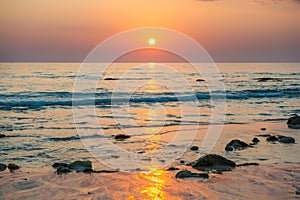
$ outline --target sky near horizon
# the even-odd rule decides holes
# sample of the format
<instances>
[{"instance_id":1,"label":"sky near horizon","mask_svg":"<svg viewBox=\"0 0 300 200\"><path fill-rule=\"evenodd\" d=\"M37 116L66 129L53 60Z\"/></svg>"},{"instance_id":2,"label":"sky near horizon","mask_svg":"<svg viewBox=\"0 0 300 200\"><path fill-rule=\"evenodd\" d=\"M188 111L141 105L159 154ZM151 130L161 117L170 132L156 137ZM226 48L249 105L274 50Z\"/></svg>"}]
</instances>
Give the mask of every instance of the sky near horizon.
<instances>
[{"instance_id":1,"label":"sky near horizon","mask_svg":"<svg viewBox=\"0 0 300 200\"><path fill-rule=\"evenodd\" d=\"M78 0L51 0L47 1L31 0L1 0L0 5L0 61L53 62L81 62L95 46L112 35L129 29L147 27L159 27L177 30L193 38L202 45L216 62L300 62L300 0L175 0L154 0L150 1L142 0L88 0L84 1ZM136 55L131 55L130 60L135 61Z\"/></svg>"}]
</instances>

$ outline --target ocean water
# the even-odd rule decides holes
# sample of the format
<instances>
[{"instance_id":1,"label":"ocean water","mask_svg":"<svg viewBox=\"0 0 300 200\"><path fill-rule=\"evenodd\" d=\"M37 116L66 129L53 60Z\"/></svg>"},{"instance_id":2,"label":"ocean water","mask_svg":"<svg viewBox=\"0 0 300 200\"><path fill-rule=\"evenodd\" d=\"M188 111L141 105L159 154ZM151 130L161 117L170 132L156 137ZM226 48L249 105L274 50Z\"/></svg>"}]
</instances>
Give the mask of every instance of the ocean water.
<instances>
[{"instance_id":1,"label":"ocean water","mask_svg":"<svg viewBox=\"0 0 300 200\"><path fill-rule=\"evenodd\" d=\"M300 114L300 63L223 63L217 64L220 73L211 73L208 77L219 77L218 82L204 80L207 75L199 73L192 65L185 63L167 63L163 64L149 63L142 64L132 63L115 63L109 66L100 77L97 73L97 68L84 75L77 75L80 63L0 63L0 111L1 115L0 126L1 133L11 137L0 138L0 162L17 162L26 167L33 167L49 165L56 161L67 162L83 159L94 159L91 149L99 153L102 160L108 163L121 163L125 165L118 154L101 142L104 137L122 149L130 152L134 155L142 155L143 164L150 162L152 153L166 146L164 153L172 159L179 149L186 148L184 140L188 138L190 133L203 129L212 123L221 124L244 124L285 121L292 114ZM78 92L74 87L75 80L83 80L92 86ZM115 141L112 137L117 134L126 134L132 136L129 140ZM168 145L175 132L182 132L175 145ZM226 112L217 109L219 101L226 106ZM216 122L212 120L212 114L218 117ZM224 86L223 91L215 84L220 84ZM74 109L78 110L74 119ZM159 161L164 164L165 159ZM216 101L214 105L212 98ZM97 124L93 123L96 119ZM84 146L82 142L89 147Z\"/></svg>"}]
</instances>

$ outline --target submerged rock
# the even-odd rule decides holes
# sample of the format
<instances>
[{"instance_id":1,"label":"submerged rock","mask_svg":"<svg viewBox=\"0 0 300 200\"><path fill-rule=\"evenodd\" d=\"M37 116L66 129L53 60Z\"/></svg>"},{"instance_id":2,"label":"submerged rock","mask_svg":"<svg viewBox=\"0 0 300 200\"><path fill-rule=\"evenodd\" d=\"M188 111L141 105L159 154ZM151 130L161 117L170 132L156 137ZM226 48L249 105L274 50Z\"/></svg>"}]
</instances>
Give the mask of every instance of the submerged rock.
<instances>
[{"instance_id":1,"label":"submerged rock","mask_svg":"<svg viewBox=\"0 0 300 200\"><path fill-rule=\"evenodd\" d=\"M289 128L296 129L300 129L300 116L296 115L294 115L288 119L287 124Z\"/></svg>"},{"instance_id":2,"label":"submerged rock","mask_svg":"<svg viewBox=\"0 0 300 200\"><path fill-rule=\"evenodd\" d=\"M6 164L0 163L0 171L2 171L6 170L7 167Z\"/></svg>"},{"instance_id":3,"label":"submerged rock","mask_svg":"<svg viewBox=\"0 0 300 200\"><path fill-rule=\"evenodd\" d=\"M0 134L0 138L3 138L7 136L3 134Z\"/></svg>"},{"instance_id":4,"label":"submerged rock","mask_svg":"<svg viewBox=\"0 0 300 200\"><path fill-rule=\"evenodd\" d=\"M283 80L279 78L272 78L266 77L264 78L258 78L256 79L258 83L259 82L264 82L271 81L275 81L279 82Z\"/></svg>"},{"instance_id":5,"label":"submerged rock","mask_svg":"<svg viewBox=\"0 0 300 200\"><path fill-rule=\"evenodd\" d=\"M235 139L231 141L226 145L225 150L228 151L239 150L244 149L249 147L251 146L246 143L237 139Z\"/></svg>"},{"instance_id":6,"label":"submerged rock","mask_svg":"<svg viewBox=\"0 0 300 200\"><path fill-rule=\"evenodd\" d=\"M59 167L67 167L70 165L66 163L55 163L51 166L56 169Z\"/></svg>"},{"instance_id":7,"label":"submerged rock","mask_svg":"<svg viewBox=\"0 0 300 200\"><path fill-rule=\"evenodd\" d=\"M189 150L195 151L199 150L199 147L197 146L193 146L189 148L191 149Z\"/></svg>"},{"instance_id":8,"label":"submerged rock","mask_svg":"<svg viewBox=\"0 0 300 200\"><path fill-rule=\"evenodd\" d=\"M270 136L266 138L266 141L271 142L273 142L278 141L278 137L276 136Z\"/></svg>"},{"instance_id":9,"label":"submerged rock","mask_svg":"<svg viewBox=\"0 0 300 200\"><path fill-rule=\"evenodd\" d=\"M252 141L255 145L256 144L261 141L259 139L255 137L255 138L252 139Z\"/></svg>"},{"instance_id":10,"label":"submerged rock","mask_svg":"<svg viewBox=\"0 0 300 200\"><path fill-rule=\"evenodd\" d=\"M92 169L92 165L91 161L74 161L76 162L71 162L73 163L69 164L68 168L72 170L75 170L77 172L82 172L86 171L90 169Z\"/></svg>"},{"instance_id":11,"label":"submerged rock","mask_svg":"<svg viewBox=\"0 0 300 200\"><path fill-rule=\"evenodd\" d=\"M206 173L192 173L191 171L187 170L181 170L183 171L179 171L175 176L175 177L180 179L189 178L199 178L208 179L209 177L210 176Z\"/></svg>"},{"instance_id":12,"label":"submerged rock","mask_svg":"<svg viewBox=\"0 0 300 200\"><path fill-rule=\"evenodd\" d=\"M56 171L57 174L59 175L69 173L73 171L69 169L69 168L61 166L59 166Z\"/></svg>"},{"instance_id":13,"label":"submerged rock","mask_svg":"<svg viewBox=\"0 0 300 200\"><path fill-rule=\"evenodd\" d=\"M295 143L295 139L292 137L284 136L280 138L279 139L278 141L282 143L288 144L293 143Z\"/></svg>"},{"instance_id":14,"label":"submerged rock","mask_svg":"<svg viewBox=\"0 0 300 200\"><path fill-rule=\"evenodd\" d=\"M115 135L114 138L114 139L119 140L124 140L130 138L131 136L123 134L117 134L119 135Z\"/></svg>"},{"instance_id":15,"label":"submerged rock","mask_svg":"<svg viewBox=\"0 0 300 200\"><path fill-rule=\"evenodd\" d=\"M221 156L216 154L209 154L207 155L202 157L192 163L192 167L199 170L204 171L210 171L218 173L220 173L223 171L229 171L235 168L236 164L236 163Z\"/></svg>"},{"instance_id":16,"label":"submerged rock","mask_svg":"<svg viewBox=\"0 0 300 200\"><path fill-rule=\"evenodd\" d=\"M9 163L7 167L8 169L13 170L19 169L20 167L14 163Z\"/></svg>"}]
</instances>

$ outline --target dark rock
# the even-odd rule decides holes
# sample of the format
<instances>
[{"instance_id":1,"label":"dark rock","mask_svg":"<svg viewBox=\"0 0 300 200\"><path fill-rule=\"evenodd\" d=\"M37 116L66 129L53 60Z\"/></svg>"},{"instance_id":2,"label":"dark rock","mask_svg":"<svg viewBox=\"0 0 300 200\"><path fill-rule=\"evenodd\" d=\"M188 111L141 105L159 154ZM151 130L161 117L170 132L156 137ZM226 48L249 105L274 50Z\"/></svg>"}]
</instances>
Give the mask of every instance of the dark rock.
<instances>
[{"instance_id":1,"label":"dark rock","mask_svg":"<svg viewBox=\"0 0 300 200\"><path fill-rule=\"evenodd\" d=\"M271 78L267 77L265 78L257 78L256 80L259 82L275 81L280 82L278 81L282 81L282 79L278 78Z\"/></svg>"},{"instance_id":2,"label":"dark rock","mask_svg":"<svg viewBox=\"0 0 300 200\"><path fill-rule=\"evenodd\" d=\"M120 80L117 78L106 78L103 80Z\"/></svg>"},{"instance_id":3,"label":"dark rock","mask_svg":"<svg viewBox=\"0 0 300 200\"><path fill-rule=\"evenodd\" d=\"M242 164L237 164L236 167L244 166L248 166L252 165L257 166L260 164L258 163L244 163Z\"/></svg>"},{"instance_id":4,"label":"dark rock","mask_svg":"<svg viewBox=\"0 0 300 200\"><path fill-rule=\"evenodd\" d=\"M268 134L260 134L256 136L260 137L270 137L272 135Z\"/></svg>"},{"instance_id":5,"label":"dark rock","mask_svg":"<svg viewBox=\"0 0 300 200\"><path fill-rule=\"evenodd\" d=\"M175 176L175 177L180 179L189 178L199 178L208 179L209 177L210 176L206 173L192 173L191 171L187 170L181 170L183 171L179 171Z\"/></svg>"},{"instance_id":6,"label":"dark rock","mask_svg":"<svg viewBox=\"0 0 300 200\"><path fill-rule=\"evenodd\" d=\"M262 128L259 130L263 131L266 131L266 128Z\"/></svg>"},{"instance_id":7,"label":"dark rock","mask_svg":"<svg viewBox=\"0 0 300 200\"><path fill-rule=\"evenodd\" d=\"M14 163L9 163L7 167L9 170L15 170L21 168L19 166Z\"/></svg>"},{"instance_id":8,"label":"dark rock","mask_svg":"<svg viewBox=\"0 0 300 200\"><path fill-rule=\"evenodd\" d=\"M57 174L59 175L69 173L73 171L69 169L69 168L61 166L59 166L56 171Z\"/></svg>"},{"instance_id":9,"label":"dark rock","mask_svg":"<svg viewBox=\"0 0 300 200\"><path fill-rule=\"evenodd\" d=\"M174 167L170 167L166 170L168 171L172 171L181 170L178 168Z\"/></svg>"},{"instance_id":10,"label":"dark rock","mask_svg":"<svg viewBox=\"0 0 300 200\"><path fill-rule=\"evenodd\" d=\"M119 140L124 140L130 138L131 136L123 134L117 134L119 135L115 135L114 138L114 139Z\"/></svg>"},{"instance_id":11,"label":"dark rock","mask_svg":"<svg viewBox=\"0 0 300 200\"><path fill-rule=\"evenodd\" d=\"M255 137L255 138L252 139L252 141L255 145L256 144L261 141L259 139Z\"/></svg>"},{"instance_id":12,"label":"dark rock","mask_svg":"<svg viewBox=\"0 0 300 200\"><path fill-rule=\"evenodd\" d=\"M184 164L186 162L184 160L180 160L180 164Z\"/></svg>"},{"instance_id":13,"label":"dark rock","mask_svg":"<svg viewBox=\"0 0 300 200\"><path fill-rule=\"evenodd\" d=\"M199 150L199 147L197 146L193 146L189 148L191 149L189 150L195 151Z\"/></svg>"},{"instance_id":14,"label":"dark rock","mask_svg":"<svg viewBox=\"0 0 300 200\"><path fill-rule=\"evenodd\" d=\"M299 195L300 195L300 187L297 187L296 194Z\"/></svg>"},{"instance_id":15,"label":"dark rock","mask_svg":"<svg viewBox=\"0 0 300 200\"><path fill-rule=\"evenodd\" d=\"M73 163L69 164L68 168L72 170L75 170L77 172L83 172L85 170L92 169L92 165L91 161L74 161L76 162L71 162Z\"/></svg>"},{"instance_id":16,"label":"dark rock","mask_svg":"<svg viewBox=\"0 0 300 200\"><path fill-rule=\"evenodd\" d=\"M82 171L85 173L93 173L94 172L93 169L89 168L87 168Z\"/></svg>"},{"instance_id":17,"label":"dark rock","mask_svg":"<svg viewBox=\"0 0 300 200\"><path fill-rule=\"evenodd\" d=\"M55 163L51 166L56 169L59 167L67 167L70 165L66 163Z\"/></svg>"},{"instance_id":18,"label":"dark rock","mask_svg":"<svg viewBox=\"0 0 300 200\"><path fill-rule=\"evenodd\" d=\"M3 138L7 136L3 134L0 134L0 138Z\"/></svg>"},{"instance_id":19,"label":"dark rock","mask_svg":"<svg viewBox=\"0 0 300 200\"><path fill-rule=\"evenodd\" d=\"M7 166L5 164L1 163L0 164L0 171L2 171L6 170Z\"/></svg>"},{"instance_id":20,"label":"dark rock","mask_svg":"<svg viewBox=\"0 0 300 200\"><path fill-rule=\"evenodd\" d=\"M270 136L266 138L266 141L273 142L278 141L278 137L276 136Z\"/></svg>"},{"instance_id":21,"label":"dark rock","mask_svg":"<svg viewBox=\"0 0 300 200\"><path fill-rule=\"evenodd\" d=\"M288 119L287 124L289 128L296 129L300 129L300 116L296 115L294 115Z\"/></svg>"},{"instance_id":22,"label":"dark rock","mask_svg":"<svg viewBox=\"0 0 300 200\"><path fill-rule=\"evenodd\" d=\"M223 171L229 171L235 168L236 164L232 161L225 158L219 155L213 154L209 154L207 155L202 157L192 163L192 167L199 170L204 171L213 171L217 173L221 173Z\"/></svg>"},{"instance_id":23,"label":"dark rock","mask_svg":"<svg viewBox=\"0 0 300 200\"><path fill-rule=\"evenodd\" d=\"M206 80L202 79L197 79L196 82L204 82Z\"/></svg>"},{"instance_id":24,"label":"dark rock","mask_svg":"<svg viewBox=\"0 0 300 200\"><path fill-rule=\"evenodd\" d=\"M239 150L244 149L250 146L246 143L242 141L235 139L231 141L226 145L225 149L226 151Z\"/></svg>"},{"instance_id":25,"label":"dark rock","mask_svg":"<svg viewBox=\"0 0 300 200\"><path fill-rule=\"evenodd\" d=\"M291 137L284 136L284 137L279 138L279 142L287 144L294 143L295 143L295 139Z\"/></svg>"}]
</instances>

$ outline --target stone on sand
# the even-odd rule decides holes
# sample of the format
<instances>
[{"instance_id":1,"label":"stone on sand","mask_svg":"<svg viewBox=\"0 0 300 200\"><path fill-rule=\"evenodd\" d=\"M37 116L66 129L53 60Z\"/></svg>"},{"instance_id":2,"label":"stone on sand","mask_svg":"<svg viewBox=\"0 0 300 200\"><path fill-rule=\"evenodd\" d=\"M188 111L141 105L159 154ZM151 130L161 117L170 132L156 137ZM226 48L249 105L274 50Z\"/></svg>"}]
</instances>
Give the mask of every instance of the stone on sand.
<instances>
[{"instance_id":1,"label":"stone on sand","mask_svg":"<svg viewBox=\"0 0 300 200\"><path fill-rule=\"evenodd\" d=\"M2 171L6 170L7 167L6 164L0 163L0 171Z\"/></svg>"},{"instance_id":2,"label":"stone on sand","mask_svg":"<svg viewBox=\"0 0 300 200\"><path fill-rule=\"evenodd\" d=\"M9 170L15 170L21 168L19 166L14 163L9 163L7 167Z\"/></svg>"},{"instance_id":3,"label":"stone on sand","mask_svg":"<svg viewBox=\"0 0 300 200\"><path fill-rule=\"evenodd\" d=\"M222 171L230 171L236 167L236 163L221 156L216 154L208 154L200 158L192 163L192 167L199 170L204 171L209 171L217 173L222 173Z\"/></svg>"},{"instance_id":4,"label":"stone on sand","mask_svg":"<svg viewBox=\"0 0 300 200\"><path fill-rule=\"evenodd\" d=\"M251 146L246 143L237 139L233 139L235 140L232 140L226 145L225 150L228 151L239 150L244 149L249 147Z\"/></svg>"},{"instance_id":5,"label":"stone on sand","mask_svg":"<svg viewBox=\"0 0 300 200\"><path fill-rule=\"evenodd\" d=\"M192 173L191 171L187 170L181 170L183 171L179 171L175 176L175 177L180 179L189 178L199 178L208 179L209 177L210 176L206 173Z\"/></svg>"},{"instance_id":6,"label":"stone on sand","mask_svg":"<svg viewBox=\"0 0 300 200\"><path fill-rule=\"evenodd\" d=\"M288 119L287 124L289 128L296 129L300 129L300 116L296 115L294 115Z\"/></svg>"},{"instance_id":7,"label":"stone on sand","mask_svg":"<svg viewBox=\"0 0 300 200\"><path fill-rule=\"evenodd\" d=\"M88 161L77 161L73 162L70 164L69 164L68 168L72 170L75 170L77 172L82 172L86 171L90 169L92 169L92 162L87 160Z\"/></svg>"}]
</instances>

